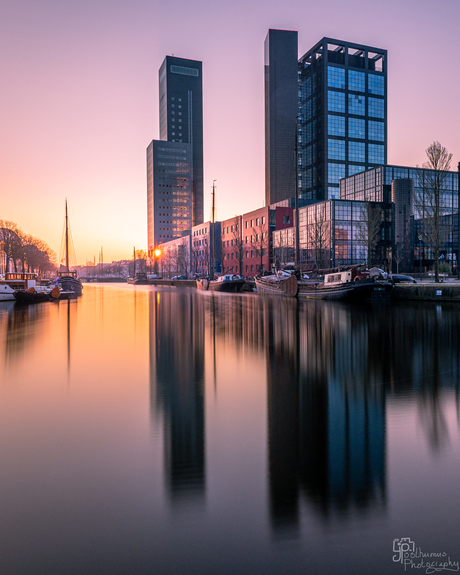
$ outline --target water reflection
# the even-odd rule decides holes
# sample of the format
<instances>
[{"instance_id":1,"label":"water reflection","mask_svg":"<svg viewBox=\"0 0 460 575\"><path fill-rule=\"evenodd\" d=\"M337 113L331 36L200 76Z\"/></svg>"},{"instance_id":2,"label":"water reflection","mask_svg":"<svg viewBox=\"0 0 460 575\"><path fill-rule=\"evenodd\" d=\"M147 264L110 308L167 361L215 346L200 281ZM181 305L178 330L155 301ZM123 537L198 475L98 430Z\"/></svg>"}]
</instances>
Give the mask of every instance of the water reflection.
<instances>
[{"instance_id":1,"label":"water reflection","mask_svg":"<svg viewBox=\"0 0 460 575\"><path fill-rule=\"evenodd\" d=\"M212 378L218 395L215 358L218 345L231 346L237 355L246 352L264 354L266 359L269 504L272 525L275 530L298 529L301 500L323 518L384 510L386 502L385 405L386 397L416 394L420 420L432 449L441 449L449 436L439 392L447 386L455 387L458 399L459 358L452 350L458 343L459 314L428 305L392 306L354 306L320 302L306 302L254 297L161 293L151 294L150 313L152 411L161 410L164 416L165 473L171 495L205 493L205 436L204 393L205 339L209 339L213 370Z\"/></svg>"},{"instance_id":2,"label":"water reflection","mask_svg":"<svg viewBox=\"0 0 460 575\"><path fill-rule=\"evenodd\" d=\"M0 304L0 456L4 462L1 486L2 515L0 551L8 572L55 572L88 572L132 573L157 572L289 573L324 572L383 573L390 562L392 537L408 536L427 549L455 550L458 519L455 506L459 463L459 357L460 309L455 306L415 305L379 305L359 306L264 298L253 295L199 293L189 290L89 286L79 301L23 307ZM338 550L347 548L347 571Z\"/></svg>"},{"instance_id":3,"label":"water reflection","mask_svg":"<svg viewBox=\"0 0 460 575\"><path fill-rule=\"evenodd\" d=\"M163 294L158 292L150 294L150 314L149 318L151 386L151 407L154 417L160 411L163 416L163 424L165 475L169 493L175 502L185 496L202 497L205 492L205 424L204 401L204 311L201 299L195 300L195 293L179 294Z\"/></svg>"}]
</instances>

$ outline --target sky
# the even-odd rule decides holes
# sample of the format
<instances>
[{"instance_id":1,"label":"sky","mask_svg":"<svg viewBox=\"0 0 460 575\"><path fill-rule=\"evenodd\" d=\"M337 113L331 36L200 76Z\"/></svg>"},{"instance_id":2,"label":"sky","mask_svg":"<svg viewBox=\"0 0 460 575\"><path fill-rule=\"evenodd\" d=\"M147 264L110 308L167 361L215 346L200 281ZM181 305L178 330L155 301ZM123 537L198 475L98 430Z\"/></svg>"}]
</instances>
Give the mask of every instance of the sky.
<instances>
[{"instance_id":1,"label":"sky","mask_svg":"<svg viewBox=\"0 0 460 575\"><path fill-rule=\"evenodd\" d=\"M458 56L460 52L460 0L360 0L286 1L155 0L3 0L0 4L0 219L15 221L23 231L45 240L59 256L66 200L78 264L97 259L102 245L105 261L130 258L133 250L147 248L146 181L146 148L159 134L158 70L166 54L203 61L204 166L205 220L210 219L212 180L217 180L217 216L222 220L264 205L264 89L263 44L269 27L299 31L299 58L324 36L388 49L388 163L403 165L421 165L425 160L425 150L435 139L453 153L452 170L460 160L460 80Z\"/></svg>"}]
</instances>

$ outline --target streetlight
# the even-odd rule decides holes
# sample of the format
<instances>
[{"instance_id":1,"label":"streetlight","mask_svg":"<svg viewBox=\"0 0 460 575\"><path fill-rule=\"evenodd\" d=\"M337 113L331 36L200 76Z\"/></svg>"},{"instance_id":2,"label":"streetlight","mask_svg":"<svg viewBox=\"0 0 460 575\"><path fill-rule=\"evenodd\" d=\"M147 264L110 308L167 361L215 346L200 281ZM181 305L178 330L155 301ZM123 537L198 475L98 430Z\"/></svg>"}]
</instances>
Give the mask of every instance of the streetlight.
<instances>
[{"instance_id":1,"label":"streetlight","mask_svg":"<svg viewBox=\"0 0 460 575\"><path fill-rule=\"evenodd\" d=\"M422 256L421 247L422 235L420 235L418 236L419 242L419 257L420 265L419 263L420 273L420 281L422 281Z\"/></svg>"}]
</instances>

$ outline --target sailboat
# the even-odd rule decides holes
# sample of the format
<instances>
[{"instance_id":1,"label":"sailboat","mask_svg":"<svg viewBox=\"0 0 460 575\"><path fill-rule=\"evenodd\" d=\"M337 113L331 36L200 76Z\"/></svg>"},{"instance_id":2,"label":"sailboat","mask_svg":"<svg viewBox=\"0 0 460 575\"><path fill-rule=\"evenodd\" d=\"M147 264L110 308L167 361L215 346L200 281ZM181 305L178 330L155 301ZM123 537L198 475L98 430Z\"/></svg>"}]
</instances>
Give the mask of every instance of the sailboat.
<instances>
[{"instance_id":1,"label":"sailboat","mask_svg":"<svg viewBox=\"0 0 460 575\"><path fill-rule=\"evenodd\" d=\"M77 277L77 272L69 269L69 233L68 216L67 199L65 205L65 264L64 269L62 269L57 272L56 285L65 292L73 292L76 296L82 295L82 281Z\"/></svg>"}]
</instances>

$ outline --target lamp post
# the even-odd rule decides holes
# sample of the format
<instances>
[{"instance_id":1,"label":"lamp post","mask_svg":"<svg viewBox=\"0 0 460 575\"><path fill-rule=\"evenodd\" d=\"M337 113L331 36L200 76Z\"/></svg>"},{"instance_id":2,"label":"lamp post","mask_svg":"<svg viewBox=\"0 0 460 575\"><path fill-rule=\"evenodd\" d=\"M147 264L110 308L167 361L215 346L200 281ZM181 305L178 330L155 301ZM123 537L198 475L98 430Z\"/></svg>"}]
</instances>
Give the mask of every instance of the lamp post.
<instances>
[{"instance_id":1,"label":"lamp post","mask_svg":"<svg viewBox=\"0 0 460 575\"><path fill-rule=\"evenodd\" d=\"M420 235L418 236L419 242L419 261L420 281L422 281L422 254L421 247L422 235Z\"/></svg>"}]
</instances>

